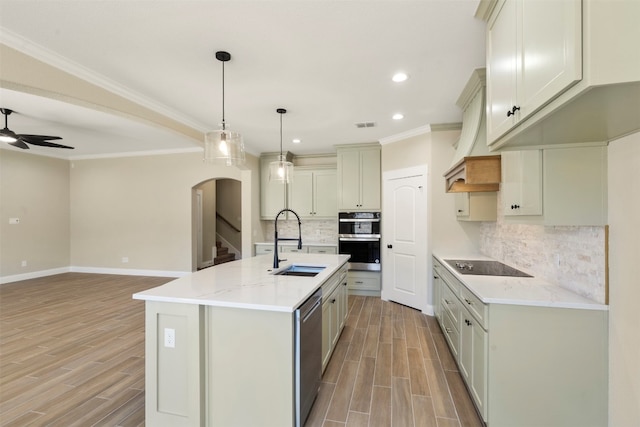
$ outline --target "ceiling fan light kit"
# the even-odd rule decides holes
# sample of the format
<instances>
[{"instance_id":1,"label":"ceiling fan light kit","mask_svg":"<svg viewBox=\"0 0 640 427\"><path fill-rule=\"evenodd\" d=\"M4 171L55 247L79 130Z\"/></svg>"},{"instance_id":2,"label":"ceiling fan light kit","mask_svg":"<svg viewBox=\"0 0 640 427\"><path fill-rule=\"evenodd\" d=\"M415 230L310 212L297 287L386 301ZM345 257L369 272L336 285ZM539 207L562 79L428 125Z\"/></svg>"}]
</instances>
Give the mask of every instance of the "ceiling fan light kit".
<instances>
[{"instance_id":1,"label":"ceiling fan light kit","mask_svg":"<svg viewBox=\"0 0 640 427\"><path fill-rule=\"evenodd\" d=\"M286 156L283 155L282 146L282 116L288 111L283 108L279 108L275 111L280 114L280 153L277 160L270 163L269 168L269 180L272 182L278 182L284 184L290 183L293 175L294 166L292 162L287 161Z\"/></svg>"},{"instance_id":2,"label":"ceiling fan light kit","mask_svg":"<svg viewBox=\"0 0 640 427\"><path fill-rule=\"evenodd\" d=\"M0 108L0 112L5 116L5 125L4 129L0 130L0 142L5 142L20 149L29 149L28 143L29 144L46 147L73 149L74 147L67 146L50 142L50 140L59 140L63 138L56 136L35 135L25 134L17 134L8 128L8 116L13 113L13 110L5 108Z\"/></svg>"},{"instance_id":3,"label":"ceiling fan light kit","mask_svg":"<svg viewBox=\"0 0 640 427\"><path fill-rule=\"evenodd\" d=\"M222 62L222 118L221 129L207 132L205 135L204 150L204 161L209 163L222 164L228 166L235 166L244 164L246 160L243 140L240 134L226 129L224 97L224 63L230 60L231 56L228 52L222 51L218 51L215 55L216 59Z\"/></svg>"}]
</instances>

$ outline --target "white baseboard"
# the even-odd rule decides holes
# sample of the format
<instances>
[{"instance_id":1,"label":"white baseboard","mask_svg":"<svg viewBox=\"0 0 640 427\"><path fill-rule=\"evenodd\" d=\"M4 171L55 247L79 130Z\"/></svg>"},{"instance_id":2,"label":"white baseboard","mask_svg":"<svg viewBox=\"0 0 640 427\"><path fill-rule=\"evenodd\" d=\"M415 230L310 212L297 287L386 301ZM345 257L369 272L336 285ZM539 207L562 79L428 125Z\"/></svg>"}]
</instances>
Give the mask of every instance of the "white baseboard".
<instances>
[{"instance_id":1,"label":"white baseboard","mask_svg":"<svg viewBox=\"0 0 640 427\"><path fill-rule=\"evenodd\" d=\"M160 277L181 277L189 274L192 272L153 270L111 268L89 267L80 267L71 266L45 270L32 272L15 275L0 277L0 285L2 284L49 276L70 272L123 275Z\"/></svg>"}]
</instances>

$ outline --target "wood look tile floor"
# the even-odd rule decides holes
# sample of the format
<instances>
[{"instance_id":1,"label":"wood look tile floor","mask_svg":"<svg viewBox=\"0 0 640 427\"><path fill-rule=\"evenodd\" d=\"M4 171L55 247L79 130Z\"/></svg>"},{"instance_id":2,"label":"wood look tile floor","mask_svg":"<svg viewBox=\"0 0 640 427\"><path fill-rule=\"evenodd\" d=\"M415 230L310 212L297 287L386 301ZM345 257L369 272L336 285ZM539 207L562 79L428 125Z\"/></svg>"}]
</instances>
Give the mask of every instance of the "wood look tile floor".
<instances>
[{"instance_id":1,"label":"wood look tile floor","mask_svg":"<svg viewBox=\"0 0 640 427\"><path fill-rule=\"evenodd\" d=\"M144 426L144 302L131 299L131 294L166 283L168 278L71 273L0 285L0 426ZM371 297L350 296L348 321L324 375L321 390L305 426L406 426L469 427L482 426L435 319L403 306Z\"/></svg>"},{"instance_id":2,"label":"wood look tile floor","mask_svg":"<svg viewBox=\"0 0 640 427\"><path fill-rule=\"evenodd\" d=\"M348 319L333 355L324 373L319 394L304 427L368 427L455 427L483 427L435 318L424 315L418 311L398 304L371 297L350 296Z\"/></svg>"}]
</instances>

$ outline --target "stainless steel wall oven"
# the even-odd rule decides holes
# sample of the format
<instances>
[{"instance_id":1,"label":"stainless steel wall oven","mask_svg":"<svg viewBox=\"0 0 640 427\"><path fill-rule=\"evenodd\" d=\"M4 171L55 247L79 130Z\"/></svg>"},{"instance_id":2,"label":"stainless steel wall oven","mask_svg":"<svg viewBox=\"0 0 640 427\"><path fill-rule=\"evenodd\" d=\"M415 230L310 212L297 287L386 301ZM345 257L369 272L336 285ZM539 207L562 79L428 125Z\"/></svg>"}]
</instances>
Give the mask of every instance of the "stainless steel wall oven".
<instances>
[{"instance_id":1,"label":"stainless steel wall oven","mask_svg":"<svg viewBox=\"0 0 640 427\"><path fill-rule=\"evenodd\" d=\"M351 255L348 269L355 270L380 271L380 242L381 238L380 229L380 212L339 212L339 219L338 230L339 234L338 239L339 253Z\"/></svg>"}]
</instances>

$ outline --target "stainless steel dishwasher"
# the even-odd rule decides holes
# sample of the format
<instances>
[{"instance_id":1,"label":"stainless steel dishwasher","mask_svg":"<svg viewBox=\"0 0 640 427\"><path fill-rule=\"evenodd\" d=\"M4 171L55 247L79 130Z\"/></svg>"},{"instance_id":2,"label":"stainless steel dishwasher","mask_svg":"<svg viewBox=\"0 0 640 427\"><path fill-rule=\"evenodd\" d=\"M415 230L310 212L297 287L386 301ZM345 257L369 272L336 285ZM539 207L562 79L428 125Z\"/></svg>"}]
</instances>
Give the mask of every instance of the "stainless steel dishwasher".
<instances>
[{"instance_id":1,"label":"stainless steel dishwasher","mask_svg":"<svg viewBox=\"0 0 640 427\"><path fill-rule=\"evenodd\" d=\"M295 419L297 427L302 427L308 416L319 389L322 372L322 289L318 289L315 293L304 302L295 312L295 390L296 410Z\"/></svg>"}]
</instances>

